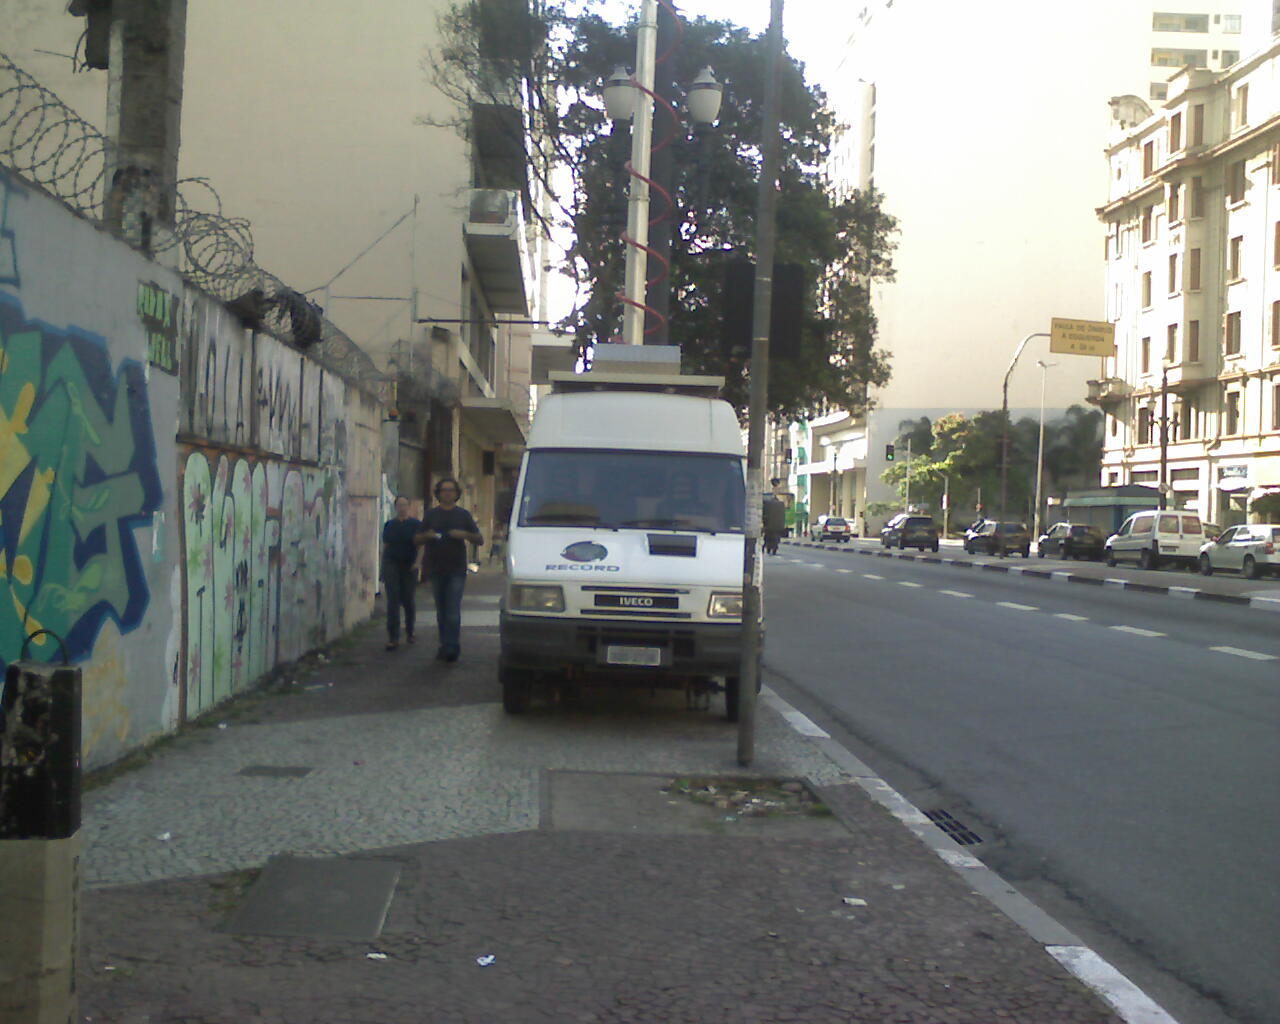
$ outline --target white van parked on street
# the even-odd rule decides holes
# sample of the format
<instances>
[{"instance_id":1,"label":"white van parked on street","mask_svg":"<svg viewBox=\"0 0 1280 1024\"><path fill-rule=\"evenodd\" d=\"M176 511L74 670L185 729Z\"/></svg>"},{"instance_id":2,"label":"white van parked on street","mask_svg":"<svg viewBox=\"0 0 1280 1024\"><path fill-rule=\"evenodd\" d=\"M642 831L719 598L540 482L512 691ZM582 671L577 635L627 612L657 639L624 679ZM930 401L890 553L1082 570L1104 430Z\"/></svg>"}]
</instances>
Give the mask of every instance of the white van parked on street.
<instances>
[{"instance_id":1,"label":"white van parked on street","mask_svg":"<svg viewBox=\"0 0 1280 1024\"><path fill-rule=\"evenodd\" d=\"M745 517L745 454L734 408L718 398L719 378L591 374L552 374L555 391L540 402L530 430L512 511L506 560L508 584L500 611L501 650L500 671L505 711L518 714L527 708L537 682L678 687L706 695L723 679L727 716L737 718L738 674L741 654Z\"/></svg>"},{"instance_id":2,"label":"white van parked on street","mask_svg":"<svg viewBox=\"0 0 1280 1024\"><path fill-rule=\"evenodd\" d=\"M1196 569L1201 548L1206 540L1202 522L1196 513L1172 510L1147 510L1132 514L1122 525L1119 531L1106 540L1104 557L1108 566L1113 566L1122 561L1133 561L1143 569L1157 569L1169 562Z\"/></svg>"}]
</instances>

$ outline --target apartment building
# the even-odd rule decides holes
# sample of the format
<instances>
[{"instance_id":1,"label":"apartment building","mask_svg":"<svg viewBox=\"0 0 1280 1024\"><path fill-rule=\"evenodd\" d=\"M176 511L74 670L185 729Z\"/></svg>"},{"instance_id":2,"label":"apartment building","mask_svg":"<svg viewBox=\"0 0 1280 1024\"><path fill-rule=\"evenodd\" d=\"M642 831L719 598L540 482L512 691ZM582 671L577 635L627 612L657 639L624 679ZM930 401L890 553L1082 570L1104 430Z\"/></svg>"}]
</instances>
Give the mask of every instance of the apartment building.
<instances>
[{"instance_id":1,"label":"apartment building","mask_svg":"<svg viewBox=\"0 0 1280 1024\"><path fill-rule=\"evenodd\" d=\"M1105 226L1107 318L1116 324L1117 355L1104 361L1099 379L1089 381L1089 400L1106 413L1102 485L1143 483L1163 487L1170 507L1188 508L1223 526L1246 521L1250 499L1280 487L1280 78L1280 42L1221 71L1188 66L1170 78L1167 98L1155 113L1137 123L1119 121L1107 152L1110 186L1108 203L1097 211Z\"/></svg>"},{"instance_id":2,"label":"apartment building","mask_svg":"<svg viewBox=\"0 0 1280 1024\"><path fill-rule=\"evenodd\" d=\"M1160 8L1152 12L1147 95L1151 101L1164 102L1169 96L1169 75L1184 67L1214 70L1223 70L1240 60L1243 51L1251 49L1244 41L1244 16L1235 0L1226 4L1216 3L1212 0L1190 0L1186 2L1163 0Z\"/></svg>"}]
</instances>

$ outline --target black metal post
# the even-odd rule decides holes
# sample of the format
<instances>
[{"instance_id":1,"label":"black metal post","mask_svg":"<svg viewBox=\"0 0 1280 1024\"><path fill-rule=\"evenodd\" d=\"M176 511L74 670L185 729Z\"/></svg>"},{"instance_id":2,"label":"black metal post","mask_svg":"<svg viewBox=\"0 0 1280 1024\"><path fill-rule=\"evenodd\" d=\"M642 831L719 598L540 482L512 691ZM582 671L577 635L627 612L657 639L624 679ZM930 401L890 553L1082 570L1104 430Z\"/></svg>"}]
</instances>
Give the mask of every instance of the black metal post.
<instances>
[{"instance_id":1,"label":"black metal post","mask_svg":"<svg viewBox=\"0 0 1280 1024\"><path fill-rule=\"evenodd\" d=\"M1161 428L1160 441L1159 492L1159 509L1164 510L1167 506L1167 456L1169 437L1169 424L1167 404L1168 390L1167 365L1162 368L1160 419Z\"/></svg>"}]
</instances>

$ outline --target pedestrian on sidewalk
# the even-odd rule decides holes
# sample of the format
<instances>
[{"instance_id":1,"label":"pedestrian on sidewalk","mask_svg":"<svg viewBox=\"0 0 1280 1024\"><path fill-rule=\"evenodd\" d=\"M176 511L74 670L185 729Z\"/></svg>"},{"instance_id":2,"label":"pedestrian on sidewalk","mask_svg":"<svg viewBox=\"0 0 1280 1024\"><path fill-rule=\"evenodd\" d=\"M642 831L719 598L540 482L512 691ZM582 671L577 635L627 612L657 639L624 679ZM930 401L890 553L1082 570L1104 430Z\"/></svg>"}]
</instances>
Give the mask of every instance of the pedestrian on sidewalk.
<instances>
[{"instance_id":1,"label":"pedestrian on sidewalk","mask_svg":"<svg viewBox=\"0 0 1280 1024\"><path fill-rule=\"evenodd\" d=\"M426 544L426 563L435 602L439 641L436 659L453 662L458 659L460 652L461 606L468 570L468 544L483 545L484 540L471 513L458 505L461 495L461 486L455 478L446 477L437 482L433 492L438 504L425 513L422 531L417 539Z\"/></svg>"},{"instance_id":2,"label":"pedestrian on sidewalk","mask_svg":"<svg viewBox=\"0 0 1280 1024\"><path fill-rule=\"evenodd\" d=\"M395 500L396 517L384 523L383 535L382 570L386 601L387 651L396 650L399 642L401 609L403 609L406 640L409 644L415 643L415 597L419 541L418 536L423 529L423 522L409 515L410 501L406 495L398 495Z\"/></svg>"}]
</instances>

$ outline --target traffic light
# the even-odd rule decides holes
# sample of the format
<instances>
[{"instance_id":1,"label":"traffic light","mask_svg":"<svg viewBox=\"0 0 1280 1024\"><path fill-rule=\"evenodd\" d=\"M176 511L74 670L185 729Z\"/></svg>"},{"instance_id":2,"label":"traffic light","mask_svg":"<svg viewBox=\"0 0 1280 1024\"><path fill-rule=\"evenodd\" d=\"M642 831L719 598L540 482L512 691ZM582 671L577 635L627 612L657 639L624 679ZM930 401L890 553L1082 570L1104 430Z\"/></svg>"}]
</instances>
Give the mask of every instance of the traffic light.
<instances>
[{"instance_id":1,"label":"traffic light","mask_svg":"<svg viewBox=\"0 0 1280 1024\"><path fill-rule=\"evenodd\" d=\"M885 460L888 462L893 462L895 458L895 448L894 444L890 443L885 445Z\"/></svg>"}]
</instances>

